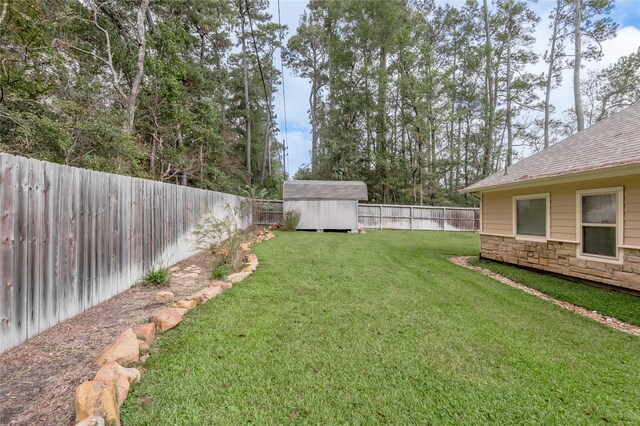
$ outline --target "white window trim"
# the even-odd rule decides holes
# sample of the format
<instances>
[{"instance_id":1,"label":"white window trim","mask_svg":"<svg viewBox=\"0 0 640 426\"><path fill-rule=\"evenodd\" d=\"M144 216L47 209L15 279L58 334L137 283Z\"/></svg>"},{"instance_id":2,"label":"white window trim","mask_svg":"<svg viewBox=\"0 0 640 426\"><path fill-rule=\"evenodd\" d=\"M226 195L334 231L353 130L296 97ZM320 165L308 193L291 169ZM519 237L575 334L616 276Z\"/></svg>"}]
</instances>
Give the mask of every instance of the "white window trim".
<instances>
[{"instance_id":1,"label":"white window trim","mask_svg":"<svg viewBox=\"0 0 640 426\"><path fill-rule=\"evenodd\" d=\"M623 250L620 249L624 246L624 186L618 186L620 187L601 188L576 191L576 239L578 243L576 246L576 257L579 259L606 263L619 264L623 264ZM589 254L583 254L582 249L583 238L582 235L582 196L587 195L598 195L611 194L616 193L616 256L612 257Z\"/></svg>"},{"instance_id":2,"label":"white window trim","mask_svg":"<svg viewBox=\"0 0 640 426\"><path fill-rule=\"evenodd\" d=\"M550 238L550 226L551 222L550 217L550 193L540 193L538 194L532 194L513 196L512 199L512 210L513 234L516 240L534 241L541 242L547 242ZM542 198L546 199L546 210L545 214L546 218L546 235L543 237L538 236L522 235L517 233L517 200L541 199Z\"/></svg>"}]
</instances>

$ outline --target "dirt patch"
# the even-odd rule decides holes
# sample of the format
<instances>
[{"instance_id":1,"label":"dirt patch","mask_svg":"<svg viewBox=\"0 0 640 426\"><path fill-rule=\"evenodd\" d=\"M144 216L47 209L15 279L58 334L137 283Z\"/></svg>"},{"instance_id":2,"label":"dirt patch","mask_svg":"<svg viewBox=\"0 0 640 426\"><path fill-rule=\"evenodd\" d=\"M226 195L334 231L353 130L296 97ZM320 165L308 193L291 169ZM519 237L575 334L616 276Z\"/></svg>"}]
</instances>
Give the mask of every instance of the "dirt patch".
<instances>
[{"instance_id":1,"label":"dirt patch","mask_svg":"<svg viewBox=\"0 0 640 426\"><path fill-rule=\"evenodd\" d=\"M640 328L617 319L607 316L595 311L591 311L582 307L566 302L558 300L539 291L521 284L493 271L473 265L469 264L468 260L475 257L465 256L453 257L448 260L455 264L473 270L509 286L520 290L573 312L598 322L608 327L636 336L640 336Z\"/></svg>"},{"instance_id":2,"label":"dirt patch","mask_svg":"<svg viewBox=\"0 0 640 426\"><path fill-rule=\"evenodd\" d=\"M162 306L154 301L157 291L167 289L175 293L177 301L207 286L209 282L209 265L213 257L207 253L202 253L171 266L171 279L169 287L136 286L72 318L61 323L33 338L29 341L0 355L0 425L63 425L74 424L74 392L76 387L86 380L92 379L96 371L92 364L94 357L128 327L145 322L151 313Z\"/></svg>"}]
</instances>

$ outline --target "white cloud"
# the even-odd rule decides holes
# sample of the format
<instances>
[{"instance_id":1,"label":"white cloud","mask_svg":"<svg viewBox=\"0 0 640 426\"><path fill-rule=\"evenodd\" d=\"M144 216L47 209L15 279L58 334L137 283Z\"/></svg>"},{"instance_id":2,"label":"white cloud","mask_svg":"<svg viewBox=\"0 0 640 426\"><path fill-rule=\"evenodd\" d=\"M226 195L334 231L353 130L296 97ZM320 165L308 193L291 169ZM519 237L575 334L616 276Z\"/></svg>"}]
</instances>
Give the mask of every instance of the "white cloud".
<instances>
[{"instance_id":1,"label":"white cloud","mask_svg":"<svg viewBox=\"0 0 640 426\"><path fill-rule=\"evenodd\" d=\"M589 70L599 71L615 63L622 57L637 51L640 46L640 29L632 26L628 26L618 30L616 37L602 43L604 55L600 61L594 62L584 62L584 68L581 76L586 77ZM554 90L551 97L551 102L556 108L557 114L574 106L573 97L573 71L569 69L563 71L561 86Z\"/></svg>"}]
</instances>

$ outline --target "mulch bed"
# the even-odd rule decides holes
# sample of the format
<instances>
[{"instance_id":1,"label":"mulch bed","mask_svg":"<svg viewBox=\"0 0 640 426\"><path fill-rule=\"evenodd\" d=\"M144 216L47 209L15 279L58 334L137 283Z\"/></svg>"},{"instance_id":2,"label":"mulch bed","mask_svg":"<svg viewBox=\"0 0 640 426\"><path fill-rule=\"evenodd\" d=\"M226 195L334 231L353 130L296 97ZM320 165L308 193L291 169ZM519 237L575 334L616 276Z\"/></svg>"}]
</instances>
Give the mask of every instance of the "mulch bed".
<instances>
[{"instance_id":1,"label":"mulch bed","mask_svg":"<svg viewBox=\"0 0 640 426\"><path fill-rule=\"evenodd\" d=\"M213 256L202 252L171 267L171 281L169 287L136 286L74 317L59 324L24 343L0 355L0 425L74 425L74 391L79 384L94 377L96 369L91 363L99 352L128 327L146 322L151 313L163 306L155 302L155 294L161 290L171 290L176 296L177 301L209 285L209 266Z\"/></svg>"},{"instance_id":2,"label":"mulch bed","mask_svg":"<svg viewBox=\"0 0 640 426\"><path fill-rule=\"evenodd\" d=\"M579 306L563 301L561 301L532 288L528 287L500 274L490 270L469 264L468 260L474 257L464 256L459 257L454 257L449 259L452 263L475 271L492 278L502 283L554 304L570 311L598 322L608 327L636 336L640 336L640 328L632 325L620 320L602 314L598 312L589 310Z\"/></svg>"}]
</instances>

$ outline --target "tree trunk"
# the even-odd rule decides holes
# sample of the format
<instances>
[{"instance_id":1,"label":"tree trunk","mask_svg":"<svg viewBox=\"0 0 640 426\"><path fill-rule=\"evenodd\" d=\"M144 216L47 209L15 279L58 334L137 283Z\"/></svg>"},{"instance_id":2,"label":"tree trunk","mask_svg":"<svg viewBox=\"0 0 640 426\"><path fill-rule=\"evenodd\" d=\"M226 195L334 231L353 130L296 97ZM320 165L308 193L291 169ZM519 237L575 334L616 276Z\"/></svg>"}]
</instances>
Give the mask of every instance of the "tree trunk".
<instances>
[{"instance_id":1,"label":"tree trunk","mask_svg":"<svg viewBox=\"0 0 640 426\"><path fill-rule=\"evenodd\" d=\"M377 104L378 108L376 120L376 143L380 156L376 160L380 180L382 184L382 199L383 203L387 203L389 192L387 177L387 146L386 141L387 133L386 110L387 82L387 57L386 46L382 45L380 49Z\"/></svg>"},{"instance_id":2,"label":"tree trunk","mask_svg":"<svg viewBox=\"0 0 640 426\"><path fill-rule=\"evenodd\" d=\"M243 77L245 108L245 114L246 154L247 181L250 186L252 182L251 153L251 124L250 115L249 98L248 75L248 69L246 45L245 16L241 5L241 33L242 51L243 73ZM245 13L249 13L248 9Z\"/></svg>"},{"instance_id":3,"label":"tree trunk","mask_svg":"<svg viewBox=\"0 0 640 426\"><path fill-rule=\"evenodd\" d=\"M146 34L145 23L147 8L148 10L149 0L141 0L137 15L136 26L136 39L138 47L136 66L136 73L131 83L130 89L126 105L126 114L127 120L124 129L127 133L132 133L134 128L134 123L137 104L137 99L141 89L141 82L144 72L144 64L146 48Z\"/></svg>"},{"instance_id":4,"label":"tree trunk","mask_svg":"<svg viewBox=\"0 0 640 426\"><path fill-rule=\"evenodd\" d=\"M507 138L507 152L505 166L505 175L507 172L507 168L512 165L513 147L512 109L512 100L511 96L512 84L512 45L512 0L507 0L508 15L507 20L507 57L506 59L507 63L506 74L506 116Z\"/></svg>"},{"instance_id":5,"label":"tree trunk","mask_svg":"<svg viewBox=\"0 0 640 426\"><path fill-rule=\"evenodd\" d=\"M557 0L552 32L548 72L546 80L544 112L544 148L548 148L550 139L550 108L551 110L550 100L553 78L554 67L556 58L556 48L558 32L558 27L560 19L561 3L562 0Z\"/></svg>"},{"instance_id":6,"label":"tree trunk","mask_svg":"<svg viewBox=\"0 0 640 426\"><path fill-rule=\"evenodd\" d=\"M314 72L314 79L312 85L310 96L311 119L312 133L312 141L311 164L311 171L312 177L316 177L317 172L318 138L318 131L317 108L318 108L317 101L318 94L317 91L317 78Z\"/></svg>"},{"instance_id":7,"label":"tree trunk","mask_svg":"<svg viewBox=\"0 0 640 426\"><path fill-rule=\"evenodd\" d=\"M491 156L493 141L493 87L492 64L491 59L492 51L489 14L488 4L487 0L483 0L483 8L485 39L485 77L486 85L485 100L486 104L484 113L485 117L485 128L483 146L482 168L481 172L483 177L489 176L491 169Z\"/></svg>"},{"instance_id":8,"label":"tree trunk","mask_svg":"<svg viewBox=\"0 0 640 426\"><path fill-rule=\"evenodd\" d=\"M584 114L581 95L581 84L580 79L582 46L582 31L581 27L582 21L582 0L575 0L574 22L575 28L574 37L575 41L573 78L575 107L575 111L577 122L577 130L580 131L584 129Z\"/></svg>"},{"instance_id":9,"label":"tree trunk","mask_svg":"<svg viewBox=\"0 0 640 426\"><path fill-rule=\"evenodd\" d=\"M180 185L187 186L188 180L187 174L184 168L185 164L182 164L179 172L178 173L178 182ZM184 141L181 124L178 122L177 129L177 136L179 151L182 152L184 148Z\"/></svg>"},{"instance_id":10,"label":"tree trunk","mask_svg":"<svg viewBox=\"0 0 640 426\"><path fill-rule=\"evenodd\" d=\"M268 158L267 157L269 150L271 131L271 126L268 122L265 134L265 138L262 155L261 169L260 174L260 185L264 184L265 177L267 166L267 162Z\"/></svg>"}]
</instances>

